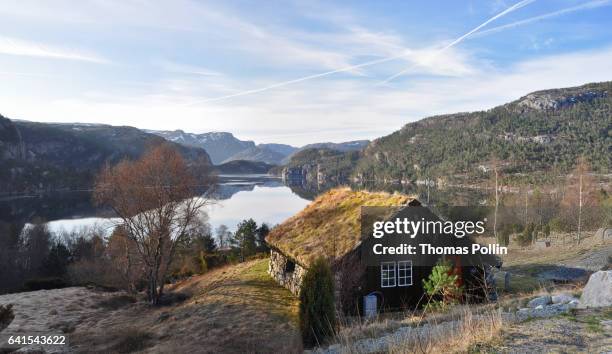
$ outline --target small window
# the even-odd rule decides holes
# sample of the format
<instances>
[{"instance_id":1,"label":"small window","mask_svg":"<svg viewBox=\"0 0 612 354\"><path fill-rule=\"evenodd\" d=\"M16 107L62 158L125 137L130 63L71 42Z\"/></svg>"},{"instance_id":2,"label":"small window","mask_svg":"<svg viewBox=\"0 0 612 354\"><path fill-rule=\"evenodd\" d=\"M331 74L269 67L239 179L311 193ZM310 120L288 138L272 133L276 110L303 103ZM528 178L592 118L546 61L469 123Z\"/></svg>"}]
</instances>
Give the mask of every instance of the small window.
<instances>
[{"instance_id":1,"label":"small window","mask_svg":"<svg viewBox=\"0 0 612 354\"><path fill-rule=\"evenodd\" d=\"M293 261L289 260L287 260L285 265L284 272L287 273L293 273L295 270L295 264Z\"/></svg>"},{"instance_id":2,"label":"small window","mask_svg":"<svg viewBox=\"0 0 612 354\"><path fill-rule=\"evenodd\" d=\"M398 286L408 286L412 285L412 261L408 260L410 261L400 261L397 263L398 281Z\"/></svg>"},{"instance_id":3,"label":"small window","mask_svg":"<svg viewBox=\"0 0 612 354\"><path fill-rule=\"evenodd\" d=\"M385 288L388 287L396 287L396 277L395 262L381 262L381 287Z\"/></svg>"}]
</instances>

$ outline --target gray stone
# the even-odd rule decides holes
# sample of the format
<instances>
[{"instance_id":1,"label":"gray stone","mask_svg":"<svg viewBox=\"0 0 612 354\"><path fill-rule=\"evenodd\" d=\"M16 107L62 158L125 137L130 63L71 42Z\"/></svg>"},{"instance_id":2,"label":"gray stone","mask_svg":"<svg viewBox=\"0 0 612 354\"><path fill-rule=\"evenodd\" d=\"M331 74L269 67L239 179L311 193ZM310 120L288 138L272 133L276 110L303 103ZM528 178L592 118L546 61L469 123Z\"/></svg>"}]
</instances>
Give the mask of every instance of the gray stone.
<instances>
[{"instance_id":1,"label":"gray stone","mask_svg":"<svg viewBox=\"0 0 612 354\"><path fill-rule=\"evenodd\" d=\"M554 295L551 297L552 303L556 304L561 303L570 303L571 301L578 300L569 294L557 294L559 295Z\"/></svg>"},{"instance_id":2,"label":"gray stone","mask_svg":"<svg viewBox=\"0 0 612 354\"><path fill-rule=\"evenodd\" d=\"M542 306L550 304L552 301L551 296L547 295L543 295L545 296L540 296L535 298L530 301L529 300L528 306L531 308L535 308L540 305L542 305Z\"/></svg>"},{"instance_id":3,"label":"gray stone","mask_svg":"<svg viewBox=\"0 0 612 354\"><path fill-rule=\"evenodd\" d=\"M612 306L612 270L606 271L599 271L592 274L583 290L580 302L580 307L586 308L589 307L603 307Z\"/></svg>"},{"instance_id":4,"label":"gray stone","mask_svg":"<svg viewBox=\"0 0 612 354\"><path fill-rule=\"evenodd\" d=\"M534 308L537 310L541 310L545 307L543 305L539 305Z\"/></svg>"},{"instance_id":5,"label":"gray stone","mask_svg":"<svg viewBox=\"0 0 612 354\"><path fill-rule=\"evenodd\" d=\"M306 271L302 266L287 258L286 256L275 250L271 250L268 272L278 283L291 291L294 295L298 295L300 290L301 284Z\"/></svg>"},{"instance_id":6,"label":"gray stone","mask_svg":"<svg viewBox=\"0 0 612 354\"><path fill-rule=\"evenodd\" d=\"M602 228L598 229L595 235L596 239L597 239L605 240L612 239L612 228Z\"/></svg>"},{"instance_id":7,"label":"gray stone","mask_svg":"<svg viewBox=\"0 0 612 354\"><path fill-rule=\"evenodd\" d=\"M544 249L550 247L551 244L550 241L546 240L539 240L535 242L535 248L538 249Z\"/></svg>"}]
</instances>

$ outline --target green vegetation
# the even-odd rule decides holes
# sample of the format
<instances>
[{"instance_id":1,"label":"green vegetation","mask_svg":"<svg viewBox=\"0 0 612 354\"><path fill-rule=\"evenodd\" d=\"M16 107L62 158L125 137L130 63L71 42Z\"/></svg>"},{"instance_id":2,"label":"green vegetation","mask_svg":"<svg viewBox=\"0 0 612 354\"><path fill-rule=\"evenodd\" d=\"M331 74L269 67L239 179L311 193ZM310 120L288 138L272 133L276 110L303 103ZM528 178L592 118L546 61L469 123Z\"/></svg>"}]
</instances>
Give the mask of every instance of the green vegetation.
<instances>
[{"instance_id":1,"label":"green vegetation","mask_svg":"<svg viewBox=\"0 0 612 354\"><path fill-rule=\"evenodd\" d=\"M300 304L299 308L300 322L300 327L305 345L311 346L323 343L325 339L334 335L336 326L334 298L334 283L331 269L327 261L323 258L317 258L311 265L304 277L300 291Z\"/></svg>"},{"instance_id":2,"label":"green vegetation","mask_svg":"<svg viewBox=\"0 0 612 354\"><path fill-rule=\"evenodd\" d=\"M298 167L309 171L309 167L316 166L316 168L311 168L305 179L317 181L318 176L323 176L326 182L330 182L341 183L349 179L361 155L360 151L351 151L343 152L326 148L308 148L300 151L293 155L286 167L290 168L294 168Z\"/></svg>"},{"instance_id":3,"label":"green vegetation","mask_svg":"<svg viewBox=\"0 0 612 354\"><path fill-rule=\"evenodd\" d=\"M505 174L528 173L534 176L543 171L553 175L569 172L581 155L585 155L594 170L603 173L610 170L611 162L609 148L612 144L612 137L610 129L610 118L612 107L612 83L588 84L578 88L553 90L531 94L544 100L549 97L559 104L557 109L535 109L528 107L520 100L486 111L433 117L408 124L399 131L379 139L368 147L356 170L356 174L369 178L414 179L425 176L451 176L457 174L465 174L473 178L479 178L479 165L487 166L493 158L502 160Z\"/></svg>"},{"instance_id":4,"label":"green vegetation","mask_svg":"<svg viewBox=\"0 0 612 354\"><path fill-rule=\"evenodd\" d=\"M445 310L451 305L457 303L460 298L463 291L462 287L458 286L458 275L453 274L453 269L450 263L446 262L438 262L440 263L433 267L432 272L427 279L423 279L423 287L427 295L429 296L429 300L425 307L426 309L437 310Z\"/></svg>"},{"instance_id":5,"label":"green vegetation","mask_svg":"<svg viewBox=\"0 0 612 354\"><path fill-rule=\"evenodd\" d=\"M540 184L550 182L560 174L569 173L579 157L585 155L594 172L607 173L612 165L612 159L608 149L612 144L611 118L612 112L612 82L590 84L579 87L536 92L516 101L484 111L435 116L405 125L402 129L372 142L361 153L353 152L345 153L323 149L314 149L302 151L294 156L289 166L317 164L327 176L357 177L364 181L393 181L438 178L463 183L485 179L492 160L499 160L501 168L500 172L511 178L513 184L522 183Z\"/></svg>"}]
</instances>

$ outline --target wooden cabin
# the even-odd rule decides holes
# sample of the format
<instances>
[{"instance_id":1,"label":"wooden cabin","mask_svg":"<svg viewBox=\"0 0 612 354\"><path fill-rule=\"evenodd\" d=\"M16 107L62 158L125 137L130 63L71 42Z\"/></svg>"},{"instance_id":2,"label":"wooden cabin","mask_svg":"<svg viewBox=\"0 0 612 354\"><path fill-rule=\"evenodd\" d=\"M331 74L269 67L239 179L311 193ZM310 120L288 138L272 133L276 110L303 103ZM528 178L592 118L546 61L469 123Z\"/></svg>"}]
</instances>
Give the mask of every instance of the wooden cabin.
<instances>
[{"instance_id":1,"label":"wooden cabin","mask_svg":"<svg viewBox=\"0 0 612 354\"><path fill-rule=\"evenodd\" d=\"M423 280L429 276L433 267L443 256L389 255L373 256L371 250L372 243L381 242L386 246L396 246L400 243L414 243L423 242L423 238L384 237L376 240L368 231L362 232L368 223L362 224L363 210L379 210L377 218L388 219L392 217L438 218L415 199L406 195L377 192L353 191L347 188L333 189L320 196L299 213L274 228L266 239L271 248L269 272L274 279L295 294L299 294L302 279L310 264L318 257L324 257L330 261L335 279L335 297L338 310L345 313L362 313L363 297L374 293L378 298L379 310L393 310L416 307L424 301ZM477 284L480 278L486 277L486 267L499 263L495 257L485 257L479 260L463 260L461 256L446 258L452 261L465 284ZM445 235L444 244L468 245L472 242L467 238L459 239ZM442 236L426 241L441 245L443 239Z\"/></svg>"}]
</instances>

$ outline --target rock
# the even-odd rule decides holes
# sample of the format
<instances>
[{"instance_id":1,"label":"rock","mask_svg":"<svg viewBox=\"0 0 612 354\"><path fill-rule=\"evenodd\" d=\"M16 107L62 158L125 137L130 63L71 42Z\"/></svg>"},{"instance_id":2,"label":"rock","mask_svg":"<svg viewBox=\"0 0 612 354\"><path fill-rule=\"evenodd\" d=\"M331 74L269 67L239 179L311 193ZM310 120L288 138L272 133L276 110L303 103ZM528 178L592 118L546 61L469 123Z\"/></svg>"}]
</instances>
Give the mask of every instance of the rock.
<instances>
[{"instance_id":1,"label":"rock","mask_svg":"<svg viewBox=\"0 0 612 354\"><path fill-rule=\"evenodd\" d=\"M567 304L569 309L579 308L578 307L580 306L580 302L578 300L574 300L572 301L571 301Z\"/></svg>"},{"instance_id":2,"label":"rock","mask_svg":"<svg viewBox=\"0 0 612 354\"><path fill-rule=\"evenodd\" d=\"M612 306L612 270L606 271L599 271L591 275L583 291L580 301L580 307L586 308L589 307L601 307Z\"/></svg>"},{"instance_id":3,"label":"rock","mask_svg":"<svg viewBox=\"0 0 612 354\"><path fill-rule=\"evenodd\" d=\"M529 301L528 306L531 308L535 308L539 306L539 305L543 305L542 306L550 304L552 301L551 296L547 295L546 295L531 299L533 300Z\"/></svg>"},{"instance_id":4,"label":"rock","mask_svg":"<svg viewBox=\"0 0 612 354\"><path fill-rule=\"evenodd\" d=\"M550 241L546 240L539 240L535 242L535 248L538 249L544 249L550 247Z\"/></svg>"},{"instance_id":5,"label":"rock","mask_svg":"<svg viewBox=\"0 0 612 354\"><path fill-rule=\"evenodd\" d=\"M586 277L589 274L586 270L579 268L560 266L554 266L549 269L538 274L538 278L550 281L563 283L576 281Z\"/></svg>"},{"instance_id":6,"label":"rock","mask_svg":"<svg viewBox=\"0 0 612 354\"><path fill-rule=\"evenodd\" d=\"M526 320L530 318L546 318L558 315L562 313L567 312L571 308L569 304L560 304L544 305L539 305L534 308L523 308L518 310L515 317L519 322Z\"/></svg>"},{"instance_id":7,"label":"rock","mask_svg":"<svg viewBox=\"0 0 612 354\"><path fill-rule=\"evenodd\" d=\"M557 295L553 295L551 299L553 304L557 304L560 303L564 304L565 303L570 303L571 301L578 300L572 296L568 294L559 294Z\"/></svg>"},{"instance_id":8,"label":"rock","mask_svg":"<svg viewBox=\"0 0 612 354\"><path fill-rule=\"evenodd\" d=\"M602 228L598 229L595 235L595 238L598 239L605 240L612 239L612 228Z\"/></svg>"}]
</instances>

